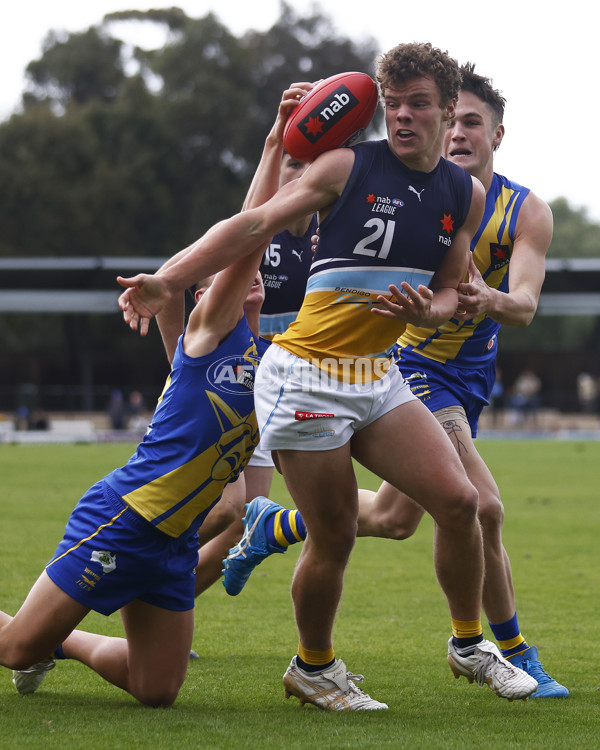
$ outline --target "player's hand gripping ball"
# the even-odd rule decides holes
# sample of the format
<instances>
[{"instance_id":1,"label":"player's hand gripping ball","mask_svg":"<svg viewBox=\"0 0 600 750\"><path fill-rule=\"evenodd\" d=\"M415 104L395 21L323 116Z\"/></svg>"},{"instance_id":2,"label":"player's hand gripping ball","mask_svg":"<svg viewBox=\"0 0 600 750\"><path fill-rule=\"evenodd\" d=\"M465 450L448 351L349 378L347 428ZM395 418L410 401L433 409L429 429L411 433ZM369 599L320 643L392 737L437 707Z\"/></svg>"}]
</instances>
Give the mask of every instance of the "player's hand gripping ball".
<instances>
[{"instance_id":1,"label":"player's hand gripping ball","mask_svg":"<svg viewBox=\"0 0 600 750\"><path fill-rule=\"evenodd\" d=\"M301 161L311 162L325 151L350 145L360 137L371 121L375 113L378 99L377 84L367 75L360 72L346 72L325 79L309 92L292 112L286 123L283 140L284 148L292 157Z\"/></svg>"}]
</instances>

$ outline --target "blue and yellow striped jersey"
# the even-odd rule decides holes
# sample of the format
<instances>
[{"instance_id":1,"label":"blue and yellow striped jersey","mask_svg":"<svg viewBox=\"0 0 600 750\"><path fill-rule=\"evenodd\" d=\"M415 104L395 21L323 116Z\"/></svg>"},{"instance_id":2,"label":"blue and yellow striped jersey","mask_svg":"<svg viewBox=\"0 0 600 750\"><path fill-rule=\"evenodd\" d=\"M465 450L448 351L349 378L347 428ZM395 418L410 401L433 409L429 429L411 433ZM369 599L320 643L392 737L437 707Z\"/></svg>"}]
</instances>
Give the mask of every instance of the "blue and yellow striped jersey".
<instances>
[{"instance_id":1,"label":"blue and yellow striped jersey","mask_svg":"<svg viewBox=\"0 0 600 750\"><path fill-rule=\"evenodd\" d=\"M458 230L467 217L472 193L472 178L462 169L442 159L431 173L409 170L391 151L386 140L365 142L353 147L355 162L345 189L329 215L320 223L321 241L310 271L305 298L297 318L283 334L274 338L274 342L294 354L313 362L334 377L347 382L368 382L380 378L388 367L387 352L405 328L402 322L379 317L370 313L379 295L391 298L388 285L407 281L413 286L428 285Z\"/></svg>"},{"instance_id":2,"label":"blue and yellow striped jersey","mask_svg":"<svg viewBox=\"0 0 600 750\"><path fill-rule=\"evenodd\" d=\"M509 265L514 243L515 229L520 209L530 190L495 173L486 198L485 212L479 229L471 243L474 261L484 280L492 288L507 292L509 288ZM453 318L438 329L417 328L409 324L398 340L398 355L401 364L403 350L413 352L441 363L450 362L460 366L477 367L485 365L496 357L497 333L501 325L484 314L466 322L460 322Z\"/></svg>"},{"instance_id":3,"label":"blue and yellow striped jersey","mask_svg":"<svg viewBox=\"0 0 600 750\"><path fill-rule=\"evenodd\" d=\"M127 464L106 476L105 480L130 507L164 533L177 538L190 529L195 532L212 506L220 497L226 484L236 479L250 458L259 438L254 406L253 391L254 374L260 358L269 343L255 338L244 316L231 333L214 352L198 358L185 355L180 337L170 373L146 434Z\"/></svg>"}]
</instances>

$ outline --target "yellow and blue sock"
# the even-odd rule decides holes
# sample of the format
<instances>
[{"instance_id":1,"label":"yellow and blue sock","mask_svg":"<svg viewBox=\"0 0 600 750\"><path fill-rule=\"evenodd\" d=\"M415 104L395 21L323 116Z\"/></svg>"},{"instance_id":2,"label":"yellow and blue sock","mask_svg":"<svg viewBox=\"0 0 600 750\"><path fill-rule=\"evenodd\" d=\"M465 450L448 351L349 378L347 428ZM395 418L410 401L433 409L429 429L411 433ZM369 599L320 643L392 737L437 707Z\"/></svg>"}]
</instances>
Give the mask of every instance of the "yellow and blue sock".
<instances>
[{"instance_id":1,"label":"yellow and blue sock","mask_svg":"<svg viewBox=\"0 0 600 750\"><path fill-rule=\"evenodd\" d=\"M332 666L335 662L334 648L332 647L325 651L318 651L306 649L299 643L296 661L297 666L306 672L320 672Z\"/></svg>"},{"instance_id":2,"label":"yellow and blue sock","mask_svg":"<svg viewBox=\"0 0 600 750\"><path fill-rule=\"evenodd\" d=\"M483 641L482 627L480 619L472 621L462 621L451 618L452 628L453 644L457 651L462 656L467 656L473 653L477 645Z\"/></svg>"},{"instance_id":3,"label":"yellow and blue sock","mask_svg":"<svg viewBox=\"0 0 600 750\"><path fill-rule=\"evenodd\" d=\"M497 642L503 656L508 659L523 652L529 647L525 639L521 634L516 611L512 618L505 622L496 624L489 623L491 629Z\"/></svg>"},{"instance_id":4,"label":"yellow and blue sock","mask_svg":"<svg viewBox=\"0 0 600 750\"><path fill-rule=\"evenodd\" d=\"M282 509L271 516L266 520L265 529L268 543L278 549L287 549L287 547L298 542L305 540L307 534L305 525L299 510L292 510Z\"/></svg>"}]
</instances>

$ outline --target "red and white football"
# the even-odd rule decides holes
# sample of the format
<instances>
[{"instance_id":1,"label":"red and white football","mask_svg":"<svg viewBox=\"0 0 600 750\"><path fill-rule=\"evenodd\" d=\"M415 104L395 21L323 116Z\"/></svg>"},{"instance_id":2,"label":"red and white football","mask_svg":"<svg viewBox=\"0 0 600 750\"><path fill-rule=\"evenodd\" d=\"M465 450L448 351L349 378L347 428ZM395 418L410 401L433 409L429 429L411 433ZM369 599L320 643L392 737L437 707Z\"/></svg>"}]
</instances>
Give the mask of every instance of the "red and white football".
<instances>
[{"instance_id":1,"label":"red and white football","mask_svg":"<svg viewBox=\"0 0 600 750\"><path fill-rule=\"evenodd\" d=\"M301 161L310 162L325 151L350 145L357 140L371 122L376 110L378 98L377 85L368 75L360 72L345 72L330 77L322 81L304 97L290 115L286 123L283 140L285 150L293 157Z\"/></svg>"}]
</instances>

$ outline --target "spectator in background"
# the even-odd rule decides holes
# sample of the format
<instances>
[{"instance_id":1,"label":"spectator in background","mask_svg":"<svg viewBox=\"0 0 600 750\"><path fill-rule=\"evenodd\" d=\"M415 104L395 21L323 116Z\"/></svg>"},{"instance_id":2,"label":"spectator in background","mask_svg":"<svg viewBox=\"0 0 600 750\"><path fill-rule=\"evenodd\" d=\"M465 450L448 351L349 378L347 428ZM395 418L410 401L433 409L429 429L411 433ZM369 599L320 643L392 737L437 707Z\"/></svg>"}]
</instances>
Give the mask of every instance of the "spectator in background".
<instances>
[{"instance_id":1,"label":"spectator in background","mask_svg":"<svg viewBox=\"0 0 600 750\"><path fill-rule=\"evenodd\" d=\"M33 413L30 420L29 429L34 430L48 430L50 426L50 421L47 413L43 409L39 408L33 411Z\"/></svg>"},{"instance_id":2,"label":"spectator in background","mask_svg":"<svg viewBox=\"0 0 600 750\"><path fill-rule=\"evenodd\" d=\"M502 373L499 367L497 368L495 381L489 396L489 406L492 417L492 421L495 427L500 420L505 406L505 390L502 377Z\"/></svg>"},{"instance_id":3,"label":"spectator in background","mask_svg":"<svg viewBox=\"0 0 600 750\"><path fill-rule=\"evenodd\" d=\"M144 432L148 423L146 412L146 406L142 394L138 391L131 391L126 409L127 427L130 430Z\"/></svg>"},{"instance_id":4,"label":"spectator in background","mask_svg":"<svg viewBox=\"0 0 600 750\"><path fill-rule=\"evenodd\" d=\"M26 430L29 428L30 414L28 407L24 405L20 405L17 409L15 415L14 424L15 430Z\"/></svg>"},{"instance_id":5,"label":"spectator in background","mask_svg":"<svg viewBox=\"0 0 600 750\"><path fill-rule=\"evenodd\" d=\"M528 422L534 427L537 423L537 414L541 404L541 394L542 382L536 373L531 368L525 368L517 378L512 388L510 404L513 410L513 422L514 426L524 426Z\"/></svg>"},{"instance_id":6,"label":"spectator in background","mask_svg":"<svg viewBox=\"0 0 600 750\"><path fill-rule=\"evenodd\" d=\"M123 430L126 426L126 411L122 391L115 389L111 393L107 409L111 427L114 430Z\"/></svg>"},{"instance_id":7,"label":"spectator in background","mask_svg":"<svg viewBox=\"0 0 600 750\"><path fill-rule=\"evenodd\" d=\"M588 414L595 414L597 411L598 403L599 381L587 372L582 372L577 377L577 395L581 412Z\"/></svg>"}]
</instances>

